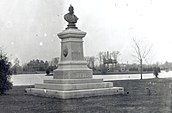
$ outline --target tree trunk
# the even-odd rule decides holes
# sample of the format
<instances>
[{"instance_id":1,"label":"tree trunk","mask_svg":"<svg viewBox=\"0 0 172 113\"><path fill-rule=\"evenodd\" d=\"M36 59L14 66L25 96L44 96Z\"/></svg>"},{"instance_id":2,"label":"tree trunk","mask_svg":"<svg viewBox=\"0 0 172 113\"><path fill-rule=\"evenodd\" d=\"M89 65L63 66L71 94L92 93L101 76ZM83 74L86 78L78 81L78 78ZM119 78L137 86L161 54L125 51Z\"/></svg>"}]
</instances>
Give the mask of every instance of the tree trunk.
<instances>
[{"instance_id":1,"label":"tree trunk","mask_svg":"<svg viewBox=\"0 0 172 113\"><path fill-rule=\"evenodd\" d=\"M142 64L142 59L140 59L140 68L141 80L142 78L143 69Z\"/></svg>"}]
</instances>

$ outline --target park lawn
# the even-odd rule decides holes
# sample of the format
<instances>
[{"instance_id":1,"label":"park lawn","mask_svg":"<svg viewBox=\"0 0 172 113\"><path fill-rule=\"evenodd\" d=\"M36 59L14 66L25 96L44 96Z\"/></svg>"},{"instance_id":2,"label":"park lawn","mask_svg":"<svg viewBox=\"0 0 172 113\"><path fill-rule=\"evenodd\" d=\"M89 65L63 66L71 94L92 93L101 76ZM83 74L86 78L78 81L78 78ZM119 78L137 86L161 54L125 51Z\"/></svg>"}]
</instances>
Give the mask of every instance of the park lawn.
<instances>
[{"instance_id":1,"label":"park lawn","mask_svg":"<svg viewBox=\"0 0 172 113\"><path fill-rule=\"evenodd\" d=\"M160 78L159 79L155 79L135 80L130 80L112 81L114 84L114 86L121 86L125 88L125 95L120 95L104 96L85 98L64 100L55 98L48 98L36 96L26 95L24 89L31 86L16 86L5 95L1 95L0 98L0 113L171 113L172 111L172 96L171 91L172 85L172 78L168 78L164 79Z\"/></svg>"}]
</instances>

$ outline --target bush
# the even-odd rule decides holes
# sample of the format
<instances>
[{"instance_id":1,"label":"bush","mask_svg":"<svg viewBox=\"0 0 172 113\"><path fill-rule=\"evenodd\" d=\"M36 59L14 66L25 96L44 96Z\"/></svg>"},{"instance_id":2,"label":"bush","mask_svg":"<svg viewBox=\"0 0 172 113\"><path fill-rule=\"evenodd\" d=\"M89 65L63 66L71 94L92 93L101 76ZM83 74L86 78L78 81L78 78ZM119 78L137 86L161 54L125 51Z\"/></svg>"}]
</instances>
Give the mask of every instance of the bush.
<instances>
[{"instance_id":1,"label":"bush","mask_svg":"<svg viewBox=\"0 0 172 113\"><path fill-rule=\"evenodd\" d=\"M51 74L50 73L50 69L47 69L46 72L47 75Z\"/></svg>"},{"instance_id":2,"label":"bush","mask_svg":"<svg viewBox=\"0 0 172 113\"><path fill-rule=\"evenodd\" d=\"M11 64L12 63L8 62L8 60L5 54L4 56L1 52L0 55L0 94L2 95L3 94L8 90L12 88L12 83L9 81L10 77L10 73L9 72Z\"/></svg>"},{"instance_id":3,"label":"bush","mask_svg":"<svg viewBox=\"0 0 172 113\"><path fill-rule=\"evenodd\" d=\"M108 72L108 68L104 65L102 65L101 67L100 65L101 74L106 74Z\"/></svg>"}]
</instances>

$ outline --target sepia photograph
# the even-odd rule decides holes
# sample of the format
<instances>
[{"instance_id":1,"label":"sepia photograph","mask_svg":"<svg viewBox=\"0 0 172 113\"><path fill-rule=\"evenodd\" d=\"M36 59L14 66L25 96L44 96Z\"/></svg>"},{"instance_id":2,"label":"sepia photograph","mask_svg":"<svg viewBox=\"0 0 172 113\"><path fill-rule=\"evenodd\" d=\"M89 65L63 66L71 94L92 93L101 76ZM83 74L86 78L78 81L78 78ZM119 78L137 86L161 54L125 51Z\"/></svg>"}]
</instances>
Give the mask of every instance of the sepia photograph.
<instances>
[{"instance_id":1,"label":"sepia photograph","mask_svg":"<svg viewBox=\"0 0 172 113\"><path fill-rule=\"evenodd\" d=\"M168 0L0 0L0 113L172 113L172 52L170 51L172 47L172 34L170 29L172 29L172 1Z\"/></svg>"}]
</instances>

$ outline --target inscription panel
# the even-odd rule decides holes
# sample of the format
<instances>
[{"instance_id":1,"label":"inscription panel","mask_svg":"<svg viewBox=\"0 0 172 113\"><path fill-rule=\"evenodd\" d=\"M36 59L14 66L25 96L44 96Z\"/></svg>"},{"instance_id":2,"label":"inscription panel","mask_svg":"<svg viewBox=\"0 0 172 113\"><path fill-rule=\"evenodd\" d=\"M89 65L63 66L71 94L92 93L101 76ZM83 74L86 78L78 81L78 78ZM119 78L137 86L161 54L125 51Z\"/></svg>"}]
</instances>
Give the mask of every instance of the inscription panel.
<instances>
[{"instance_id":1,"label":"inscription panel","mask_svg":"<svg viewBox=\"0 0 172 113\"><path fill-rule=\"evenodd\" d=\"M72 54L72 60L83 60L83 54L82 53L78 51L73 51L75 52L72 52L71 56Z\"/></svg>"},{"instance_id":2,"label":"inscription panel","mask_svg":"<svg viewBox=\"0 0 172 113\"><path fill-rule=\"evenodd\" d=\"M58 70L54 72L54 78L57 79L77 79L88 78L92 78L92 71L90 70L78 70L80 71L76 70L69 70L71 71L63 70Z\"/></svg>"}]
</instances>

